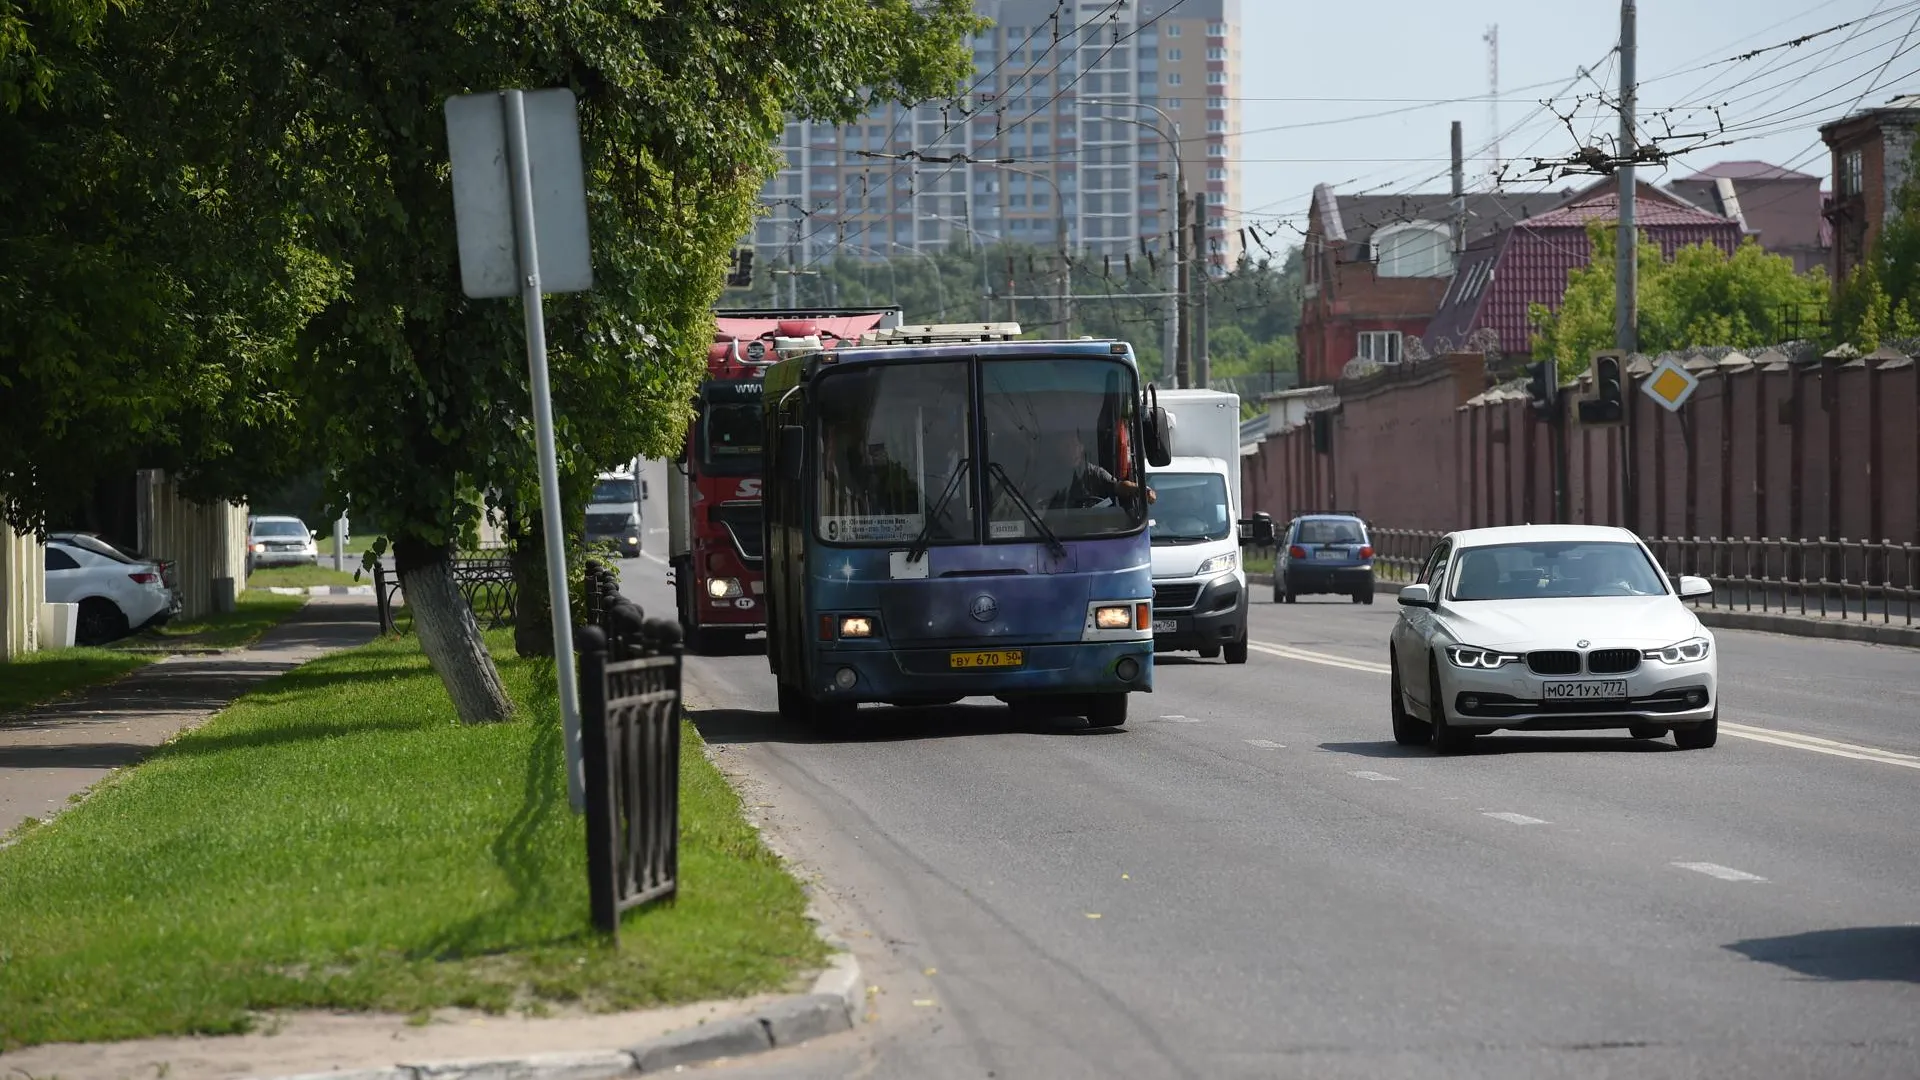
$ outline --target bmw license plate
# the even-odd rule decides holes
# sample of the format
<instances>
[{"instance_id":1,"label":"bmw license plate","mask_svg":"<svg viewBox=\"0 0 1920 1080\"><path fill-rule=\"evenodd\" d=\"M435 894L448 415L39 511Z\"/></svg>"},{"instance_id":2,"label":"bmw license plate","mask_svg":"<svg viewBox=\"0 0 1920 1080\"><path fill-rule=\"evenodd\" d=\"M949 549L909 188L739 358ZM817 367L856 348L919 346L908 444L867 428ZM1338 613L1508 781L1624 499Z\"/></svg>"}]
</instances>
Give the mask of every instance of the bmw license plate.
<instances>
[{"instance_id":1,"label":"bmw license plate","mask_svg":"<svg viewBox=\"0 0 1920 1080\"><path fill-rule=\"evenodd\" d=\"M1543 698L1548 701L1565 700L1610 700L1623 699L1628 697L1626 680L1606 680L1602 681L1560 681L1543 683Z\"/></svg>"},{"instance_id":2,"label":"bmw license plate","mask_svg":"<svg viewBox=\"0 0 1920 1080\"><path fill-rule=\"evenodd\" d=\"M1152 631L1157 634L1160 633L1172 633L1177 631L1177 621L1172 619L1157 619L1152 621Z\"/></svg>"},{"instance_id":3,"label":"bmw license plate","mask_svg":"<svg viewBox=\"0 0 1920 1080\"><path fill-rule=\"evenodd\" d=\"M1320 548L1315 554L1315 558L1321 560L1343 560L1349 558L1348 552L1341 549Z\"/></svg>"},{"instance_id":4,"label":"bmw license plate","mask_svg":"<svg viewBox=\"0 0 1920 1080\"><path fill-rule=\"evenodd\" d=\"M1021 667L1024 661L1024 651L1019 649L1005 650L955 652L950 654L950 668L957 669L1011 667Z\"/></svg>"}]
</instances>

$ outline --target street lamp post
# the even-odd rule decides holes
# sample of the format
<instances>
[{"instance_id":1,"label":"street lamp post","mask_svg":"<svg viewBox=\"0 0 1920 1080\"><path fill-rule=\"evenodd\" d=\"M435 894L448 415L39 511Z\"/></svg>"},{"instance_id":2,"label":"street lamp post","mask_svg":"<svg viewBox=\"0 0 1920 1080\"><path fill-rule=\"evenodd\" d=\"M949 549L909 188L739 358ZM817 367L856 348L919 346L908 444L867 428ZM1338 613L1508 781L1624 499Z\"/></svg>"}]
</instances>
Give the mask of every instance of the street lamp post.
<instances>
[{"instance_id":1,"label":"street lamp post","mask_svg":"<svg viewBox=\"0 0 1920 1080\"><path fill-rule=\"evenodd\" d=\"M910 245L902 244L897 241L887 240L888 246L902 250L926 260L932 268L935 276L936 292L942 317L946 315L948 306L944 290L943 277L938 261L931 256Z\"/></svg>"},{"instance_id":2,"label":"street lamp post","mask_svg":"<svg viewBox=\"0 0 1920 1080\"><path fill-rule=\"evenodd\" d=\"M1072 309L1071 281L1069 273L1065 210L1062 193L1056 181L1045 173L994 161L977 161L982 165L1039 179L1053 189L1060 262L1058 274L1060 283L1059 303L1056 308L1057 337L1064 339L1071 333Z\"/></svg>"},{"instance_id":3,"label":"street lamp post","mask_svg":"<svg viewBox=\"0 0 1920 1080\"><path fill-rule=\"evenodd\" d=\"M1100 105L1150 109L1167 125L1166 129L1139 119L1123 117L1102 117L1153 131L1166 141L1172 161L1172 178L1175 190L1173 213L1174 265L1169 268L1169 291L1178 294L1167 301L1172 310L1167 321L1171 348L1163 344L1163 353L1174 358L1176 386L1185 387L1191 385L1190 335L1189 331L1191 283L1185 217L1187 188L1180 151L1180 128L1178 122L1157 106L1131 100L1084 97L1079 101ZM1203 353L1205 346L1203 341L1199 347Z\"/></svg>"}]
</instances>

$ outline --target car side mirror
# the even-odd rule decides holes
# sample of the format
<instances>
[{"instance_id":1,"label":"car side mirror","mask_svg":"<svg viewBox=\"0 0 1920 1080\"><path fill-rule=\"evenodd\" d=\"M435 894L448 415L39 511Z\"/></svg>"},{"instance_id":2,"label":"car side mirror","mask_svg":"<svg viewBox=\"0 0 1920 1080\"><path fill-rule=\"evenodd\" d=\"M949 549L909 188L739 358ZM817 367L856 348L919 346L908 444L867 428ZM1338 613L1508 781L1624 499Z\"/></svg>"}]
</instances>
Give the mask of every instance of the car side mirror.
<instances>
[{"instance_id":1,"label":"car side mirror","mask_svg":"<svg viewBox=\"0 0 1920 1080\"><path fill-rule=\"evenodd\" d=\"M1679 580L1678 592L1681 598L1690 598L1711 595L1714 591L1714 587L1707 578L1691 575L1682 575Z\"/></svg>"},{"instance_id":2,"label":"car side mirror","mask_svg":"<svg viewBox=\"0 0 1920 1080\"><path fill-rule=\"evenodd\" d=\"M310 530L310 538L316 542L319 538L318 530Z\"/></svg>"},{"instance_id":3,"label":"car side mirror","mask_svg":"<svg viewBox=\"0 0 1920 1080\"><path fill-rule=\"evenodd\" d=\"M805 429L799 425L783 425L779 430L779 450L781 474L785 480L796 483L804 479Z\"/></svg>"},{"instance_id":4,"label":"car side mirror","mask_svg":"<svg viewBox=\"0 0 1920 1080\"><path fill-rule=\"evenodd\" d=\"M1434 609L1438 606L1433 596L1432 587L1426 584L1417 584L1403 587L1398 594L1398 601L1402 606Z\"/></svg>"}]
</instances>

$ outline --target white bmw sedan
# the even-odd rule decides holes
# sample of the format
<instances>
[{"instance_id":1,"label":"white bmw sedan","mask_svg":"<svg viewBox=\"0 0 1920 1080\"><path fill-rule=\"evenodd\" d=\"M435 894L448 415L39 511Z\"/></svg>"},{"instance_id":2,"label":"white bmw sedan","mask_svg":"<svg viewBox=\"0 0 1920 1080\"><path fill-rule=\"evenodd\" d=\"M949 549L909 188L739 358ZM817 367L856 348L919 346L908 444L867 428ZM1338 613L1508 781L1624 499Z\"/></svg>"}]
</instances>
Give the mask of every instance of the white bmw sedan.
<instances>
[{"instance_id":1,"label":"white bmw sedan","mask_svg":"<svg viewBox=\"0 0 1920 1080\"><path fill-rule=\"evenodd\" d=\"M1681 600L1713 591L1706 579L1683 575L1674 587L1646 547L1629 530L1598 526L1532 525L1459 531L1443 538L1430 553L1416 583L1400 591L1401 614L1390 639L1392 727L1400 745L1432 744L1442 755L1465 750L1475 735L1500 729L1575 730L1626 728L1634 738L1657 739L1671 731L1680 749L1711 748L1717 739L1717 673L1715 639Z\"/></svg>"}]
</instances>

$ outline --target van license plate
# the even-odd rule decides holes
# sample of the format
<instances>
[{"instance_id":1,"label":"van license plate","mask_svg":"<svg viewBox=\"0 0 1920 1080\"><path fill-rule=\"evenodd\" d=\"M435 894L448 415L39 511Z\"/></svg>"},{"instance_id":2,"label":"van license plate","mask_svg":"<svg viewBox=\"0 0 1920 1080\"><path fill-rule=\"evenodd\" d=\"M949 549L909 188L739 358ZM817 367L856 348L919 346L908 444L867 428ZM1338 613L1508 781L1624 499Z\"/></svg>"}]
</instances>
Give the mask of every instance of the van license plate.
<instances>
[{"instance_id":1,"label":"van license plate","mask_svg":"<svg viewBox=\"0 0 1920 1080\"><path fill-rule=\"evenodd\" d=\"M1545 700L1608 700L1623 699L1627 697L1627 684L1625 680L1610 680L1606 681L1550 682L1543 683L1543 696Z\"/></svg>"},{"instance_id":2,"label":"van license plate","mask_svg":"<svg viewBox=\"0 0 1920 1080\"><path fill-rule=\"evenodd\" d=\"M950 667L954 669L1018 667L1022 666L1024 661L1024 650L1006 650L955 652L950 654Z\"/></svg>"},{"instance_id":3,"label":"van license plate","mask_svg":"<svg viewBox=\"0 0 1920 1080\"><path fill-rule=\"evenodd\" d=\"M1172 619L1157 619L1152 621L1152 631L1157 634L1160 633L1172 633L1177 631L1177 621Z\"/></svg>"}]
</instances>

